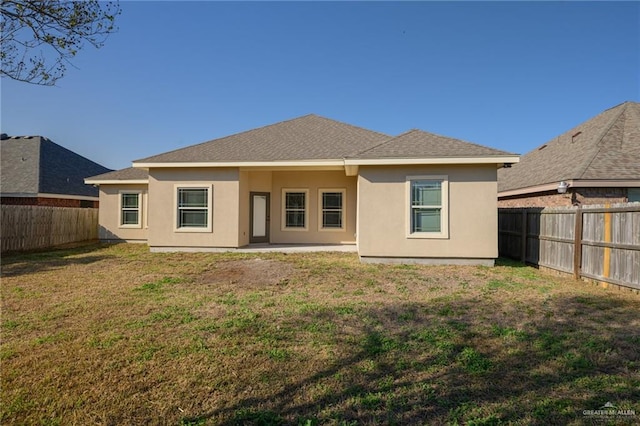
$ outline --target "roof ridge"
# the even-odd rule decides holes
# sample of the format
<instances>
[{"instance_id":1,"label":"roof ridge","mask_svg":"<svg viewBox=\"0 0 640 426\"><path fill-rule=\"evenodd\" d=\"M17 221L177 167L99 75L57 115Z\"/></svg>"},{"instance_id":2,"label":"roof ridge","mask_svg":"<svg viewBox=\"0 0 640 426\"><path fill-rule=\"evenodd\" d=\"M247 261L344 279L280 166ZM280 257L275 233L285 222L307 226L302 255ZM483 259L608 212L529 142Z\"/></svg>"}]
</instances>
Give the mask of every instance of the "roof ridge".
<instances>
[{"instance_id":1,"label":"roof ridge","mask_svg":"<svg viewBox=\"0 0 640 426\"><path fill-rule=\"evenodd\" d=\"M578 168L578 172L574 178L580 179L586 172L595 159L603 148L600 143L626 110L628 106L628 102L624 102L616 106L603 111L603 113L605 112L624 105L617 114L610 122L608 126L602 131L598 138L596 138L592 149L593 155L587 157L587 159L582 166Z\"/></svg>"}]
</instances>

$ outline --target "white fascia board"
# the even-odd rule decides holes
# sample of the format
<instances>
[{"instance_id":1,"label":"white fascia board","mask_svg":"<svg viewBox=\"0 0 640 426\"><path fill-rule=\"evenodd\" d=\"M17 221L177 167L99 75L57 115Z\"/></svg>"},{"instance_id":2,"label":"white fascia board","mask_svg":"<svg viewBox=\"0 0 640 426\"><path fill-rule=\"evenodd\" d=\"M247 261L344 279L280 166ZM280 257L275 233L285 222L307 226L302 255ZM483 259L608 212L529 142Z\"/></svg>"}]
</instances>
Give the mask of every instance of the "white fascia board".
<instances>
[{"instance_id":1,"label":"white fascia board","mask_svg":"<svg viewBox=\"0 0 640 426\"><path fill-rule=\"evenodd\" d=\"M629 187L640 187L640 179L636 180L578 180L566 179L565 181L569 186L569 188L583 188L587 187L600 188ZM557 182L534 186L498 192L498 197L504 197L549 191L556 191L560 181Z\"/></svg>"},{"instance_id":2,"label":"white fascia board","mask_svg":"<svg viewBox=\"0 0 640 426\"><path fill-rule=\"evenodd\" d=\"M148 179L128 180L95 180L85 179L85 184L93 185L122 184L126 185L133 184L148 184Z\"/></svg>"},{"instance_id":3,"label":"white fascia board","mask_svg":"<svg viewBox=\"0 0 640 426\"><path fill-rule=\"evenodd\" d=\"M345 166L385 165L427 165L450 164L490 164L519 163L519 156L497 156L495 157L441 157L419 158L393 158L371 159L344 159Z\"/></svg>"},{"instance_id":4,"label":"white fascia board","mask_svg":"<svg viewBox=\"0 0 640 426\"><path fill-rule=\"evenodd\" d=\"M323 167L344 166L344 162L341 158L337 160L306 160L284 161L264 161L242 162L186 162L154 163L133 163L133 168L142 168L146 169L153 168L198 168L219 167L221 168L228 167Z\"/></svg>"}]
</instances>

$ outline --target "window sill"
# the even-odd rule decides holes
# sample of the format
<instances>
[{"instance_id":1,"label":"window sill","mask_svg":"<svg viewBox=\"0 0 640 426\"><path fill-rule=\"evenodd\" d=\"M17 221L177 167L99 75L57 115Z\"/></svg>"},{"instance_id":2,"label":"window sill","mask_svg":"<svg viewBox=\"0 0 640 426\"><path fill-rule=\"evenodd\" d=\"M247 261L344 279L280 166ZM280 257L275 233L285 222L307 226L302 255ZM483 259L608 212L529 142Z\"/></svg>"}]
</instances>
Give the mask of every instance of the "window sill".
<instances>
[{"instance_id":1,"label":"window sill","mask_svg":"<svg viewBox=\"0 0 640 426\"><path fill-rule=\"evenodd\" d=\"M448 234L440 233L413 233L406 236L407 239L449 239L449 238Z\"/></svg>"},{"instance_id":2,"label":"window sill","mask_svg":"<svg viewBox=\"0 0 640 426\"><path fill-rule=\"evenodd\" d=\"M176 228L175 227L174 232L179 233L211 233L212 229L207 227L199 228L193 227L195 228Z\"/></svg>"}]
</instances>

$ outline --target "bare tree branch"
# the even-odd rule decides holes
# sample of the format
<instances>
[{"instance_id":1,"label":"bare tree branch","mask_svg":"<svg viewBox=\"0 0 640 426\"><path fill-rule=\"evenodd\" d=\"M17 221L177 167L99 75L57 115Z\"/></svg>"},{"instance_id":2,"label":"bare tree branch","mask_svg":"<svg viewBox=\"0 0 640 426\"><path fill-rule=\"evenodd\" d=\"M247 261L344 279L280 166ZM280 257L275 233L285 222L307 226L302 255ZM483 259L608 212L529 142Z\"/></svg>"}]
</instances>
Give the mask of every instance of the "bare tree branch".
<instances>
[{"instance_id":1,"label":"bare tree branch","mask_svg":"<svg viewBox=\"0 0 640 426\"><path fill-rule=\"evenodd\" d=\"M117 2L104 2L96 0L80 1L40 0L2 0L0 8L2 19L0 23L1 66L0 75L19 81L42 85L55 85L57 80L64 76L66 65L72 65L71 60L87 42L97 48L102 47L108 35L116 31L114 23L121 10Z\"/></svg>"}]
</instances>

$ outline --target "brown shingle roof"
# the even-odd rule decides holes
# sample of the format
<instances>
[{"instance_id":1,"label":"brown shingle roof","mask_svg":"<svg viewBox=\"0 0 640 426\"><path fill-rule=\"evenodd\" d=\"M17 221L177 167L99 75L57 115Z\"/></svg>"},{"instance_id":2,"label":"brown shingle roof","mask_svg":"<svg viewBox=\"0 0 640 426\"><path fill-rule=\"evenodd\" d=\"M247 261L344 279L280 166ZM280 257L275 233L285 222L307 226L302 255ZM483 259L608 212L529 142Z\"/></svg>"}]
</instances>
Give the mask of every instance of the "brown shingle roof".
<instances>
[{"instance_id":1,"label":"brown shingle roof","mask_svg":"<svg viewBox=\"0 0 640 426\"><path fill-rule=\"evenodd\" d=\"M558 182L564 180L597 180L640 179L640 104L635 102L626 102L607 110L593 118L579 125L521 157L520 162L509 169L500 169L498 173L499 191L500 192Z\"/></svg>"},{"instance_id":2,"label":"brown shingle roof","mask_svg":"<svg viewBox=\"0 0 640 426\"><path fill-rule=\"evenodd\" d=\"M86 180L91 181L98 180L103 181L114 180L120 180L124 181L129 180L143 180L148 179L148 171L145 169L135 168L129 167L131 168L127 168L106 173L86 178Z\"/></svg>"},{"instance_id":3,"label":"brown shingle roof","mask_svg":"<svg viewBox=\"0 0 640 426\"><path fill-rule=\"evenodd\" d=\"M514 155L507 152L460 140L415 129L404 133L356 155L355 158L362 159L397 158L425 158L458 157L478 157L502 155Z\"/></svg>"},{"instance_id":4,"label":"brown shingle roof","mask_svg":"<svg viewBox=\"0 0 640 426\"><path fill-rule=\"evenodd\" d=\"M390 137L386 135L312 114L255 129L135 161L139 163L194 162L238 162L341 159L376 145Z\"/></svg>"}]
</instances>

